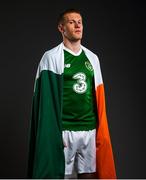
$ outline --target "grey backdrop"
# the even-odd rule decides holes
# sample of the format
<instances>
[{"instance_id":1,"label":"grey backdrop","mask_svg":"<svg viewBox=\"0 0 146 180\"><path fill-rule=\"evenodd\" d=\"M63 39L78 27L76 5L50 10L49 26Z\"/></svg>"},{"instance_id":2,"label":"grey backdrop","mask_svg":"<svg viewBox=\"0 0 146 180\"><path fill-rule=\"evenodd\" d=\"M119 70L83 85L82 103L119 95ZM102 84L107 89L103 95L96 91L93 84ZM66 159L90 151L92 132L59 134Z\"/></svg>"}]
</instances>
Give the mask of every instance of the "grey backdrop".
<instances>
[{"instance_id":1,"label":"grey backdrop","mask_svg":"<svg viewBox=\"0 0 146 180\"><path fill-rule=\"evenodd\" d=\"M145 23L145 7L143 1L135 1L129 0L125 1L107 1L101 0L92 2L88 0L86 2L82 0L55 0L51 1L29 2L25 1L15 2L13 1L0 4L0 64L0 112L0 178L26 178L28 142L28 133L34 80L37 66L44 52L61 42L61 36L57 30L57 26L56 22L58 14L63 10L71 7L80 9L84 18L84 35L82 44L97 54L100 60L105 87L108 120L111 136L118 178L146 178L146 169L145 164L146 158L145 151L146 153L145 114L145 90L144 86L145 82L145 68L144 64L145 58Z\"/></svg>"}]
</instances>

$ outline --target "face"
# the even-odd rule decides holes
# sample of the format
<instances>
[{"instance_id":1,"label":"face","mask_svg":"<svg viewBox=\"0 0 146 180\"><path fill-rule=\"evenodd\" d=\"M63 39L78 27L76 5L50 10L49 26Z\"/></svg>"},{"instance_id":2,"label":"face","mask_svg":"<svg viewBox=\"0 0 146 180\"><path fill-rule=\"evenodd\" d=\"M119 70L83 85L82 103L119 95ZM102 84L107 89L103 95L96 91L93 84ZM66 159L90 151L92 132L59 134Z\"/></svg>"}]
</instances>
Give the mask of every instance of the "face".
<instances>
[{"instance_id":1,"label":"face","mask_svg":"<svg viewBox=\"0 0 146 180\"><path fill-rule=\"evenodd\" d=\"M83 28L82 19L81 15L77 13L67 13L66 15L65 13L64 20L63 24L60 24L59 30L62 34L64 38L66 38L71 41L78 41L82 39Z\"/></svg>"}]
</instances>

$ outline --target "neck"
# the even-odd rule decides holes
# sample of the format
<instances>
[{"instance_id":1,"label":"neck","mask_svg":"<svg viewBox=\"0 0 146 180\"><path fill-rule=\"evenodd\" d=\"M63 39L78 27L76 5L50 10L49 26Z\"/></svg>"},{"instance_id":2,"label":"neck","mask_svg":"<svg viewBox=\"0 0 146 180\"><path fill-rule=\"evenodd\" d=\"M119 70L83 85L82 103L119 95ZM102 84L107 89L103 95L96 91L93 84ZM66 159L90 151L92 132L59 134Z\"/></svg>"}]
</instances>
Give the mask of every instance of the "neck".
<instances>
[{"instance_id":1,"label":"neck","mask_svg":"<svg viewBox=\"0 0 146 180\"><path fill-rule=\"evenodd\" d=\"M66 47L75 53L78 53L81 47L80 48L81 42L81 40L79 40L75 42L76 41L71 41L64 39L63 42L65 47Z\"/></svg>"}]
</instances>

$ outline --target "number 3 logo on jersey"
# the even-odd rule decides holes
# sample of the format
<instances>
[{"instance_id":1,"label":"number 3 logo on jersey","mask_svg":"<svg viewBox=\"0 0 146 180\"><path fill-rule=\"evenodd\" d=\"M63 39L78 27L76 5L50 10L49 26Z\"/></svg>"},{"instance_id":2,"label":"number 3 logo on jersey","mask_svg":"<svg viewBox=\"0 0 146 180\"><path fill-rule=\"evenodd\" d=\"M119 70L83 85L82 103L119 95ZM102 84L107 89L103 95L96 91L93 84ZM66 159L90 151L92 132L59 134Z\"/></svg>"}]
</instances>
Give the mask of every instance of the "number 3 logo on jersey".
<instances>
[{"instance_id":1,"label":"number 3 logo on jersey","mask_svg":"<svg viewBox=\"0 0 146 180\"><path fill-rule=\"evenodd\" d=\"M76 73L73 77L73 79L76 79L77 81L78 82L73 85L73 89L76 93L81 94L85 93L87 89L86 76L84 73L80 72L78 73Z\"/></svg>"}]
</instances>

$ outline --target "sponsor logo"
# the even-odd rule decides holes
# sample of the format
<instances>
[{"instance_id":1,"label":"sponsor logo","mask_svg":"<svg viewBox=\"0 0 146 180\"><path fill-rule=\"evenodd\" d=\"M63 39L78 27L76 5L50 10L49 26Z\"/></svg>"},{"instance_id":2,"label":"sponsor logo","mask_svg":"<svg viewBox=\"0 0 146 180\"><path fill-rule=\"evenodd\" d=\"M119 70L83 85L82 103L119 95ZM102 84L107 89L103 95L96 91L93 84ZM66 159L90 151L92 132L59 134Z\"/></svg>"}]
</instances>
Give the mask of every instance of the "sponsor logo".
<instances>
[{"instance_id":1,"label":"sponsor logo","mask_svg":"<svg viewBox=\"0 0 146 180\"><path fill-rule=\"evenodd\" d=\"M73 80L74 78L76 81L77 82L73 85L73 89L76 93L81 94L85 93L87 89L86 76L84 73L81 72L77 73L73 76Z\"/></svg>"}]
</instances>

